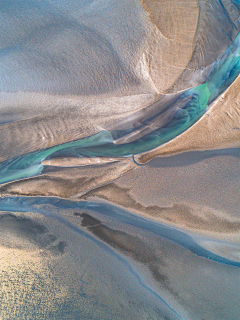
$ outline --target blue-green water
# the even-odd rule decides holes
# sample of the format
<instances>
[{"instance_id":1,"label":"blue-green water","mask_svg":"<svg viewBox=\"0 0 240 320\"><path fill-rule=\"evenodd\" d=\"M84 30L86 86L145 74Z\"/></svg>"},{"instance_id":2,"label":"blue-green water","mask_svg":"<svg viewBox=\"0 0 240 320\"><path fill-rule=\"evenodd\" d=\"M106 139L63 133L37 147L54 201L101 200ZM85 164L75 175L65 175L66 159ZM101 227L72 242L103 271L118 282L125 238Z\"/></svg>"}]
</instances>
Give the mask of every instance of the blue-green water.
<instances>
[{"instance_id":1,"label":"blue-green water","mask_svg":"<svg viewBox=\"0 0 240 320\"><path fill-rule=\"evenodd\" d=\"M149 119L145 119L143 124L136 128L130 128L124 131L102 131L95 135L76 141L70 142L47 149L34 152L24 155L19 156L1 163L0 168L1 176L0 183L3 183L41 174L43 167L41 163L44 159L48 159L52 157L73 155L77 157L121 157L133 155L148 151L161 145L172 139L186 130L196 122L204 113L210 104L225 90L231 85L238 75L240 71L240 33L224 53L220 59L214 62L212 70L203 84L185 91L181 95L176 95L176 99L170 105L166 105L165 110L160 113L156 112L155 116ZM178 109L173 116L172 120L165 125L132 142L120 144L114 144L114 137L123 137L127 134L140 129L146 126L156 117L160 115L170 108L173 108L178 101L185 99L187 102L183 107Z\"/></svg>"},{"instance_id":2,"label":"blue-green water","mask_svg":"<svg viewBox=\"0 0 240 320\"><path fill-rule=\"evenodd\" d=\"M234 81L240 73L240 0L199 0L199 15L192 58L180 77L169 90L176 90L160 97L149 106L139 109L137 104L128 120L129 103L147 101L159 91L141 75L135 73L135 63L145 51L144 43L148 41L150 20L140 1L131 0L89 1L85 0L7 1L0 1L0 110L3 117L0 127L6 140L0 147L4 161L0 163L0 314L2 320L34 319L63 320L147 320L238 320L240 307L239 210L239 157L237 149L183 154L174 158L155 159L149 164L137 167L131 164L131 156L151 150L171 140L189 128L201 118L209 107ZM105 164L66 168L41 165L43 160L66 157L85 158L93 157L116 158L116 162ZM91 103L102 98L107 99L106 110L100 110L107 119L101 127L90 115L104 106L103 102L93 107ZM90 119L86 126L95 135L87 136L83 127L78 128L74 116L80 117L80 111L84 114L80 121ZM119 98L117 105L120 109L110 121L104 112L111 109L109 102ZM69 142L50 147L56 140ZM121 101L125 101L128 105L121 110ZM88 115L88 96L92 109ZM187 11L183 1L178 5ZM20 132L24 134L22 147ZM177 93L176 88L185 88ZM120 157L129 158L125 162ZM80 136L85 138L73 140Z\"/></svg>"}]
</instances>

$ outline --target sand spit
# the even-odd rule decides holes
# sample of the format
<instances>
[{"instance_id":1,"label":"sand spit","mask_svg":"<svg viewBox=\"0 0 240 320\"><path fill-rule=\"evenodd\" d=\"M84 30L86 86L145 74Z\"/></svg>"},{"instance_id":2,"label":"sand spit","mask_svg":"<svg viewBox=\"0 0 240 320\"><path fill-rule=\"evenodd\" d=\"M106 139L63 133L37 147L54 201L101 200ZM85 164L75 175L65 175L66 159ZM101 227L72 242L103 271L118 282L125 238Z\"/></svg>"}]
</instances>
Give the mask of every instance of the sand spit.
<instances>
[{"instance_id":1,"label":"sand spit","mask_svg":"<svg viewBox=\"0 0 240 320\"><path fill-rule=\"evenodd\" d=\"M60 157L62 158L55 158L48 160L46 160L42 161L42 165L49 166L69 167L82 166L92 165L108 163L112 162L116 162L120 160L124 160L124 158L110 158L102 157L88 158L84 158L68 157L64 158Z\"/></svg>"},{"instance_id":2,"label":"sand spit","mask_svg":"<svg viewBox=\"0 0 240 320\"><path fill-rule=\"evenodd\" d=\"M4 195L39 196L57 196L63 198L73 198L78 197L95 188L103 185L118 178L137 166L130 160L115 162L106 164L91 166L75 166L71 167L57 166L50 166L45 168L40 176L35 177L12 182L4 184L0 189L0 194Z\"/></svg>"},{"instance_id":3,"label":"sand spit","mask_svg":"<svg viewBox=\"0 0 240 320\"><path fill-rule=\"evenodd\" d=\"M199 121L186 131L171 141L151 151L135 156L135 159L140 163L145 163L157 156L164 156L182 152L185 152L195 150L208 150L240 147L240 95L239 91L240 85L240 75L233 84L215 101L210 105L209 109Z\"/></svg>"}]
</instances>

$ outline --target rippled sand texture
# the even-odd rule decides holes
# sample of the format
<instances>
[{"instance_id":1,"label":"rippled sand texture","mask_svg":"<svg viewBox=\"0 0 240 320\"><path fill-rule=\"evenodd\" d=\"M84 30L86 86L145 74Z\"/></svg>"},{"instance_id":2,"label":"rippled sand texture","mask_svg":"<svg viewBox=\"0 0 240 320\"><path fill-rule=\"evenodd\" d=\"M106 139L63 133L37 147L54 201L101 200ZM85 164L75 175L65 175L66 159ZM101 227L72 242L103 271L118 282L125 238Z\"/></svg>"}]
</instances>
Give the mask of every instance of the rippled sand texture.
<instances>
[{"instance_id":1,"label":"rippled sand texture","mask_svg":"<svg viewBox=\"0 0 240 320\"><path fill-rule=\"evenodd\" d=\"M240 205L239 199L240 131L240 0L115 0L25 1L0 1L0 284L0 320L33 319L120 320L238 320L240 312Z\"/></svg>"},{"instance_id":2,"label":"rippled sand texture","mask_svg":"<svg viewBox=\"0 0 240 320\"><path fill-rule=\"evenodd\" d=\"M145 219L110 204L86 201L74 202L51 198L15 198L1 199L1 225L4 230L4 235L1 239L1 256L4 261L1 265L3 289L2 288L1 314L4 319L23 317L27 318L74 319L148 319L203 319L235 319L239 312L238 296L239 284L239 245L210 239L200 236L196 237L151 220Z\"/></svg>"},{"instance_id":3,"label":"rippled sand texture","mask_svg":"<svg viewBox=\"0 0 240 320\"><path fill-rule=\"evenodd\" d=\"M147 153L142 154L135 157L139 162L144 163L157 156L162 155L166 155L193 150L208 150L232 148L238 148L240 145L240 105L239 107L240 99L239 89L240 87L240 76L235 81L217 100L213 102L209 110L205 113L201 119L185 132L171 141Z\"/></svg>"},{"instance_id":4,"label":"rippled sand texture","mask_svg":"<svg viewBox=\"0 0 240 320\"><path fill-rule=\"evenodd\" d=\"M53 4L42 2L27 3L15 6L15 1L1 5L2 18L1 49L1 75L0 79L1 91L1 157L2 161L11 157L51 147L82 138L107 130L111 138L108 142L113 142L121 147L99 152L90 152L94 155L126 155L147 151L173 138L198 120L212 101L235 79L239 71L239 42L238 38L228 49L239 30L238 17L238 2L225 1L225 8L219 1L182 3L173 1L169 2L144 3L145 11L139 2L112 1L104 3L71 1L72 7L61 1ZM125 19L115 19L117 14ZM161 95L168 92L172 94Z\"/></svg>"}]
</instances>

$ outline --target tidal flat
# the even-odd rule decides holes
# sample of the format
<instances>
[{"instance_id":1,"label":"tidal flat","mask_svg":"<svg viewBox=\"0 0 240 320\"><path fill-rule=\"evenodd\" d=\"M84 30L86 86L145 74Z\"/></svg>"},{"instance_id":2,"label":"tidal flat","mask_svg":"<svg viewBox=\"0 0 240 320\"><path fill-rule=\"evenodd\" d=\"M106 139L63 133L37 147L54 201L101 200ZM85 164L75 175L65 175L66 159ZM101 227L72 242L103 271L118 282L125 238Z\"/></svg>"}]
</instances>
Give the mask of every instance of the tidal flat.
<instances>
[{"instance_id":1,"label":"tidal flat","mask_svg":"<svg viewBox=\"0 0 240 320\"><path fill-rule=\"evenodd\" d=\"M0 2L0 284L0 320L63 320L238 320L240 312L240 150L240 0L101 0L41 0L33 1L5 0Z\"/></svg>"}]
</instances>

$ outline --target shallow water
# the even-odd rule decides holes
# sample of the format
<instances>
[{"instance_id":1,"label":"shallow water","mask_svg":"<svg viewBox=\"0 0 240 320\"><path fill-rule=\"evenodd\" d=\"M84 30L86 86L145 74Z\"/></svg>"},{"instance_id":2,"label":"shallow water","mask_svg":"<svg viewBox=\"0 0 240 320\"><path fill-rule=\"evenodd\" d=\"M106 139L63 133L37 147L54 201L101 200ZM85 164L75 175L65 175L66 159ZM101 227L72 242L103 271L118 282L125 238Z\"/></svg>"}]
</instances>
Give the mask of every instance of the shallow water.
<instances>
[{"instance_id":1,"label":"shallow water","mask_svg":"<svg viewBox=\"0 0 240 320\"><path fill-rule=\"evenodd\" d=\"M240 52L240 1L210 0L180 2L173 0L159 2L141 1L25 1L12 0L0 4L0 165L0 268L1 274L0 319L142 319L236 320L240 311L240 273L239 162L240 120L239 94Z\"/></svg>"}]
</instances>

